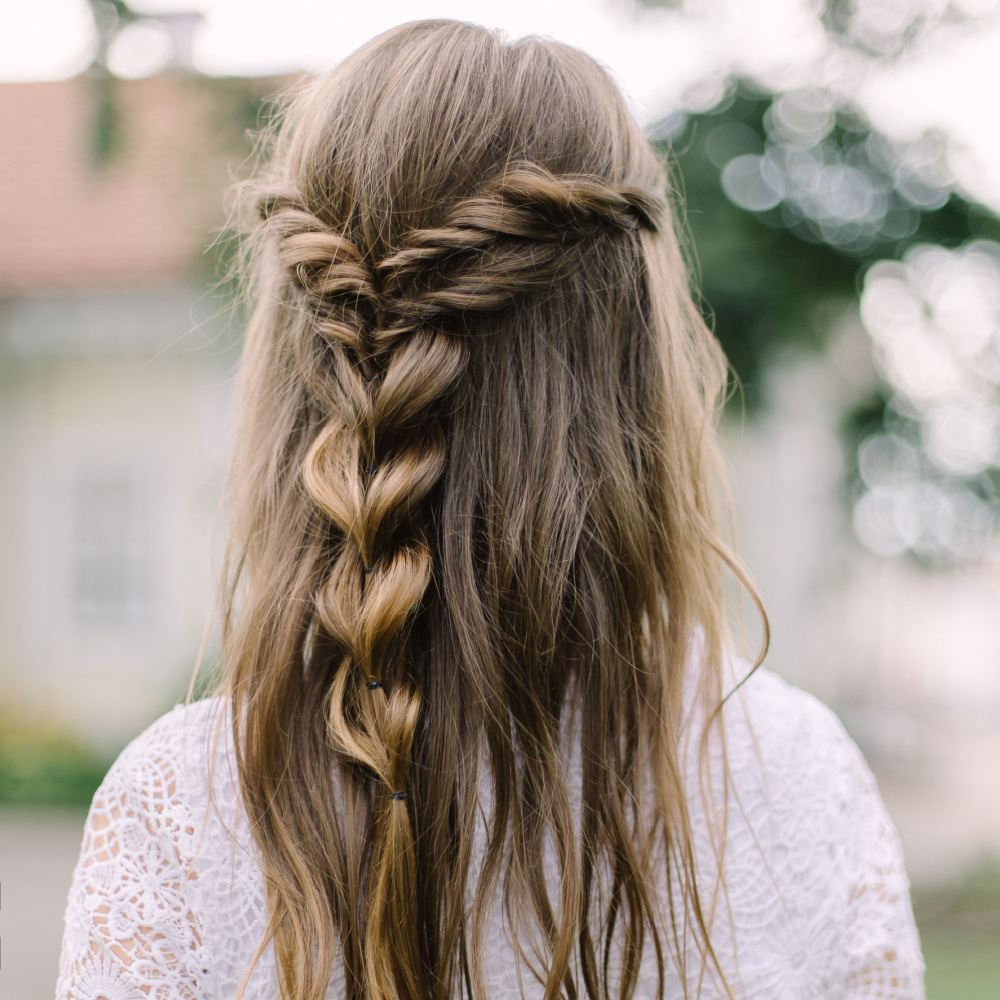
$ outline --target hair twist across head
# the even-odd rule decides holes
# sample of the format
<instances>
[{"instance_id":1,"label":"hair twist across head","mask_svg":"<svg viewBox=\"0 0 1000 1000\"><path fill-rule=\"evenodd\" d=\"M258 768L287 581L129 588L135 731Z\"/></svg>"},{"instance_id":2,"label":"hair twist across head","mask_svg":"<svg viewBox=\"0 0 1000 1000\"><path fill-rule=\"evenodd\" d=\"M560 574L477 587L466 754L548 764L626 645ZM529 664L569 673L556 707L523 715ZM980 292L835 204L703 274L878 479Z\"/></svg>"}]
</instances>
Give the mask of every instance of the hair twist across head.
<instances>
[{"instance_id":1,"label":"hair twist across head","mask_svg":"<svg viewBox=\"0 0 1000 1000\"><path fill-rule=\"evenodd\" d=\"M404 326L408 323L432 324L463 312L490 312L505 308L520 296L549 289L577 264L566 248L606 233L633 233L642 228L655 232L662 222L663 200L635 187L610 185L590 176L556 176L538 164L518 163L509 167L480 194L460 200L446 212L439 226L405 233L398 248L375 266L385 298Z\"/></svg>"}]
</instances>

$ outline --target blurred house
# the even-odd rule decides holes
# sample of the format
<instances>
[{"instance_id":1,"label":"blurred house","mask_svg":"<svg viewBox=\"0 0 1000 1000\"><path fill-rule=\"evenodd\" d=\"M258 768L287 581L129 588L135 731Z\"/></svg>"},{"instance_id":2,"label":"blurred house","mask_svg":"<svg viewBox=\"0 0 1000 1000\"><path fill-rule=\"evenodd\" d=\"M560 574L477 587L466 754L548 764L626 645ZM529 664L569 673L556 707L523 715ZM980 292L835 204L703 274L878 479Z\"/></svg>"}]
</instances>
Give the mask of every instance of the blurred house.
<instances>
[{"instance_id":1,"label":"blurred house","mask_svg":"<svg viewBox=\"0 0 1000 1000\"><path fill-rule=\"evenodd\" d=\"M212 293L211 245L225 224L224 195L232 171L250 153L242 128L273 81L233 82L173 73L139 81L77 80L0 86L0 375L0 547L0 698L69 726L96 746L115 749L183 692L211 614L213 546L226 451L233 345L223 297Z\"/></svg>"},{"instance_id":2,"label":"blurred house","mask_svg":"<svg viewBox=\"0 0 1000 1000\"><path fill-rule=\"evenodd\" d=\"M252 152L244 133L255 125L260 102L280 81L221 80L174 72L134 82L96 78L0 86L0 555L0 700L65 726L99 748L115 750L182 695L210 620L220 539L219 501L228 445L230 389L239 331L230 328L224 296L212 292L219 250L208 250L227 223L224 194L232 174ZM746 429L724 428L735 481L740 548L758 582L774 629L769 665L839 710L877 770L916 879L950 878L1000 844L1000 557L934 573L904 559L884 560L862 550L851 530L840 422L858 391L875 379L870 342L855 313L847 313L825 350L772 363L762 412Z\"/></svg>"}]
</instances>

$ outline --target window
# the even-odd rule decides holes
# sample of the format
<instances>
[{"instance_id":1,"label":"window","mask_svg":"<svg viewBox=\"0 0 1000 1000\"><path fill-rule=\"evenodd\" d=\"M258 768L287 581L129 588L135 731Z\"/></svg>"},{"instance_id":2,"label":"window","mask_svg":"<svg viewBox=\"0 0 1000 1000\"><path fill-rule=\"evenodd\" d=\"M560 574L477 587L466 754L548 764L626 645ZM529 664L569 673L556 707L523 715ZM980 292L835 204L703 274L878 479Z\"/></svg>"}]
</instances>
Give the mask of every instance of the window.
<instances>
[{"instance_id":1,"label":"window","mask_svg":"<svg viewBox=\"0 0 1000 1000\"><path fill-rule=\"evenodd\" d=\"M72 490L73 517L71 581L71 599L76 618L82 621L115 624L140 623L149 611L151 578L147 492L140 477L126 470L92 470L81 470Z\"/></svg>"}]
</instances>

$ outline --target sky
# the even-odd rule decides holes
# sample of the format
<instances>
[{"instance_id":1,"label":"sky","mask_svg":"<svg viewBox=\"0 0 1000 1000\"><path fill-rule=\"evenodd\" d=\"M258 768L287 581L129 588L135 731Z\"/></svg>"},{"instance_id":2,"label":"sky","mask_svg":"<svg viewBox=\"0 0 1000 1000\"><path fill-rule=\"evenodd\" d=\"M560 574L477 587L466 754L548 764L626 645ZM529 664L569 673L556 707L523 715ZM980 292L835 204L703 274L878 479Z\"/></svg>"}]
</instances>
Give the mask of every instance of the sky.
<instances>
[{"instance_id":1,"label":"sky","mask_svg":"<svg viewBox=\"0 0 1000 1000\"><path fill-rule=\"evenodd\" d=\"M829 51L817 14L817 0L689 0L682 8L638 5L628 0L277 0L133 0L132 7L146 13L197 9L206 19L195 35L195 68L210 74L250 75L329 68L370 37L402 21L428 17L460 18L503 29L513 37L529 33L545 34L584 49L608 66L623 88L639 121L650 124L682 105L696 110L712 103L725 76L742 72L774 85L826 84L850 95L885 132L905 139L935 129L949 137L953 170L970 195L1000 211L1000 0L853 0L880 23L917 11L941 22L939 29L900 58L876 64ZM87 65L93 50L93 32L85 0L25 0L0 4L0 81L57 80L75 75ZM119 52L123 68L138 75L146 64L155 66L157 38L134 32L130 51ZM948 10L963 12L972 23L948 26Z\"/></svg>"}]
</instances>

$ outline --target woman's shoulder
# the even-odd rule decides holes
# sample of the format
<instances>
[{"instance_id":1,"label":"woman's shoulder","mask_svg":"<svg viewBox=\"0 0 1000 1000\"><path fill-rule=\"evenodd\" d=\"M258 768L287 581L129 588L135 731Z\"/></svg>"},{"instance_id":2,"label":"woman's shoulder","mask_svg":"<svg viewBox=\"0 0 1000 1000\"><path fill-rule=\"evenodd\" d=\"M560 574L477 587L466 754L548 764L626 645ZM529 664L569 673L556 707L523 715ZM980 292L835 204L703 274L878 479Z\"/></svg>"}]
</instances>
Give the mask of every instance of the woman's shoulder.
<instances>
[{"instance_id":1,"label":"woman's shoulder","mask_svg":"<svg viewBox=\"0 0 1000 1000\"><path fill-rule=\"evenodd\" d=\"M123 749L116 763L123 761L127 764L136 761L153 758L162 753L173 755L180 753L189 758L192 753L204 753L209 749L204 737L211 736L216 727L229 720L228 698L217 696L186 703L178 703L150 724Z\"/></svg>"},{"instance_id":2,"label":"woman's shoulder","mask_svg":"<svg viewBox=\"0 0 1000 1000\"><path fill-rule=\"evenodd\" d=\"M817 698L766 670L738 673L723 712L725 761L728 780L726 875L738 925L743 930L742 948L754 955L769 953L765 941L780 942L787 952L777 964L795 981L794 995L822 995L831 982L847 982L849 996L864 995L861 982L877 983L883 997L920 996L922 967L901 845L868 763L834 712ZM765 966L754 970L751 962L743 971L764 981L770 974ZM828 955L832 965L815 957ZM745 914L739 907L750 900Z\"/></svg>"},{"instance_id":3,"label":"woman's shoulder","mask_svg":"<svg viewBox=\"0 0 1000 1000\"><path fill-rule=\"evenodd\" d=\"M839 743L848 737L835 713L817 697L785 680L776 673L764 667L753 669L747 664L737 661L726 670L727 702L740 702L748 715L768 723L784 737L805 727L823 742Z\"/></svg>"},{"instance_id":4,"label":"woman's shoulder","mask_svg":"<svg viewBox=\"0 0 1000 1000\"><path fill-rule=\"evenodd\" d=\"M750 758L763 768L764 775L789 777L816 769L851 772L867 781L874 780L861 752L836 714L817 697L789 683L772 671L762 668L752 670L745 664L731 669L723 715L727 742L727 754L737 753L736 763Z\"/></svg>"},{"instance_id":5,"label":"woman's shoulder","mask_svg":"<svg viewBox=\"0 0 1000 1000\"><path fill-rule=\"evenodd\" d=\"M87 838L101 828L131 844L152 838L171 847L173 856L181 866L214 867L213 858L230 856L237 844L246 847L232 744L231 716L227 699L216 697L174 707L147 727L121 751L94 796L85 832Z\"/></svg>"},{"instance_id":6,"label":"woman's shoulder","mask_svg":"<svg viewBox=\"0 0 1000 1000\"><path fill-rule=\"evenodd\" d=\"M220 779L231 767L231 729L228 702L220 696L186 704L179 704L153 722L123 749L110 769L97 795L116 789L130 797L134 807L156 818L165 817L165 807L184 798L190 806L225 788L229 782Z\"/></svg>"},{"instance_id":7,"label":"woman's shoulder","mask_svg":"<svg viewBox=\"0 0 1000 1000\"><path fill-rule=\"evenodd\" d=\"M852 868L851 852L866 835L871 842L863 847L868 852L875 843L888 843L898 852L897 837L883 805L874 776L862 753L835 713L815 696L791 684L769 670L759 669L736 680L723 710L725 742L722 750L734 794L753 826L765 826L777 841L786 844L802 838L814 845L826 840L830 862L836 856L844 868Z\"/></svg>"},{"instance_id":8,"label":"woman's shoulder","mask_svg":"<svg viewBox=\"0 0 1000 1000\"><path fill-rule=\"evenodd\" d=\"M214 698L174 708L154 722L124 748L97 790L85 826L82 847L68 899L57 996L78 995L95 981L115 983L115 996L142 995L134 990L153 980L166 984L171 997L232 995L261 935L266 908L258 868L240 807L232 758L231 717L226 699Z\"/></svg>"}]
</instances>

